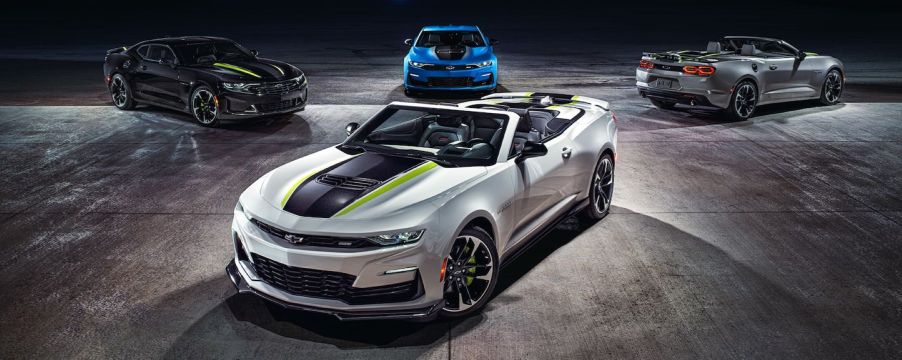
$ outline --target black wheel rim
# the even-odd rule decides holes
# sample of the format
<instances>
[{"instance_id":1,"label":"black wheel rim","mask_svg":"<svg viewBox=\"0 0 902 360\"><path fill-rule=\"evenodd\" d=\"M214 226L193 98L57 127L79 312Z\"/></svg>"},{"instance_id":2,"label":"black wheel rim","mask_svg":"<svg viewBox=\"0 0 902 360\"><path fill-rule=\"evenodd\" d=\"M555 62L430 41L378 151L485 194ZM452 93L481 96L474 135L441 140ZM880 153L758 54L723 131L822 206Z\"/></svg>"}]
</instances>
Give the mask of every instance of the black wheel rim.
<instances>
[{"instance_id":1,"label":"black wheel rim","mask_svg":"<svg viewBox=\"0 0 902 360\"><path fill-rule=\"evenodd\" d=\"M824 88L824 92L825 98L828 102L832 103L836 102L839 98L841 94L842 90L842 82L841 77L837 71L833 71L827 76Z\"/></svg>"},{"instance_id":2,"label":"black wheel rim","mask_svg":"<svg viewBox=\"0 0 902 360\"><path fill-rule=\"evenodd\" d=\"M444 292L445 303L444 310L450 312L459 312L467 310L476 304L486 295L494 278L492 257L486 244L478 238L473 236L459 236L454 242L450 255L446 258Z\"/></svg>"},{"instance_id":3,"label":"black wheel rim","mask_svg":"<svg viewBox=\"0 0 902 360\"><path fill-rule=\"evenodd\" d=\"M127 103L128 99L128 93L125 85L121 77L115 77L114 78L110 86L110 90L112 98L114 105L121 108Z\"/></svg>"},{"instance_id":4,"label":"black wheel rim","mask_svg":"<svg viewBox=\"0 0 902 360\"><path fill-rule=\"evenodd\" d=\"M734 106L736 113L742 117L749 117L755 109L757 97L754 87L750 84L746 83L741 85L736 90L736 94Z\"/></svg>"},{"instance_id":5,"label":"black wheel rim","mask_svg":"<svg viewBox=\"0 0 902 360\"><path fill-rule=\"evenodd\" d=\"M192 106L194 115L198 121L204 124L208 124L214 121L218 112L216 101L213 94L209 91L204 89L196 91L192 99Z\"/></svg>"},{"instance_id":6,"label":"black wheel rim","mask_svg":"<svg viewBox=\"0 0 902 360\"><path fill-rule=\"evenodd\" d=\"M613 163L609 158L605 157L600 162L593 177L592 198L594 207L598 213L603 213L607 211L611 204L614 180L613 169Z\"/></svg>"}]
</instances>

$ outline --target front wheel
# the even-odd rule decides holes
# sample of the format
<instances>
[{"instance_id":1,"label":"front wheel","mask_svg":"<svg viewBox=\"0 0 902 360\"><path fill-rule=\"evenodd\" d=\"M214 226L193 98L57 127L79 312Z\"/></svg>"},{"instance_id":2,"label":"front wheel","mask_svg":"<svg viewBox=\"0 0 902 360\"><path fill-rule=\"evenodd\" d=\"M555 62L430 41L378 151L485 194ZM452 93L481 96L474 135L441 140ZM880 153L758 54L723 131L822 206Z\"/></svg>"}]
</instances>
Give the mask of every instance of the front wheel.
<instances>
[{"instance_id":1,"label":"front wheel","mask_svg":"<svg viewBox=\"0 0 902 360\"><path fill-rule=\"evenodd\" d=\"M824 105L833 105L838 103L843 89L843 81L842 76L838 70L833 69L826 76L822 89L820 99L820 103Z\"/></svg>"},{"instance_id":2,"label":"front wheel","mask_svg":"<svg viewBox=\"0 0 902 360\"><path fill-rule=\"evenodd\" d=\"M219 106L219 102L217 97L209 87L205 86L200 86L193 91L191 97L191 111L196 121L204 126L214 127L219 125L218 112Z\"/></svg>"},{"instance_id":3,"label":"front wheel","mask_svg":"<svg viewBox=\"0 0 902 360\"><path fill-rule=\"evenodd\" d=\"M742 121L750 118L753 114L757 104L757 87L750 81L743 81L736 86L731 97L731 101L726 111L729 118L736 121Z\"/></svg>"},{"instance_id":4,"label":"front wheel","mask_svg":"<svg viewBox=\"0 0 902 360\"><path fill-rule=\"evenodd\" d=\"M128 82L122 74L115 74L110 82L109 88L114 105L121 110L132 110L135 106L135 100L134 102L132 91Z\"/></svg>"},{"instance_id":5,"label":"front wheel","mask_svg":"<svg viewBox=\"0 0 902 360\"><path fill-rule=\"evenodd\" d=\"M612 200L614 184L614 164L611 155L605 153L599 160L592 175L589 193L589 200L590 204L584 209L582 214L584 219L591 220L599 220L606 216L609 212Z\"/></svg>"},{"instance_id":6,"label":"front wheel","mask_svg":"<svg viewBox=\"0 0 902 360\"><path fill-rule=\"evenodd\" d=\"M497 282L499 267L498 255L491 237L486 231L478 227L468 227L462 231L454 241L449 255L443 260L444 266L444 305L439 314L443 317L448 318L464 317L479 311L488 301Z\"/></svg>"}]
</instances>

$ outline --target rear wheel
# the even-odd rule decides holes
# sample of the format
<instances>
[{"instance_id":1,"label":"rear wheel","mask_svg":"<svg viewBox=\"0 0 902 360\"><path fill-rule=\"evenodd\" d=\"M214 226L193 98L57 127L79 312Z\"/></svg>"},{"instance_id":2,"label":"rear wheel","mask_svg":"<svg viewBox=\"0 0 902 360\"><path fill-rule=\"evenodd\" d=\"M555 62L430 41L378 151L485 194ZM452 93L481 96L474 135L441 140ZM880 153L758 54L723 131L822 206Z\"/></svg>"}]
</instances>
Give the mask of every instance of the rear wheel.
<instances>
[{"instance_id":1,"label":"rear wheel","mask_svg":"<svg viewBox=\"0 0 902 360\"><path fill-rule=\"evenodd\" d=\"M191 101L191 111L197 122L204 126L214 127L219 125L218 112L219 106L218 99L210 88L206 86L200 86L192 92Z\"/></svg>"},{"instance_id":2,"label":"rear wheel","mask_svg":"<svg viewBox=\"0 0 902 360\"><path fill-rule=\"evenodd\" d=\"M820 99L821 104L826 105L833 105L839 102L839 100L842 94L843 86L843 81L841 73L835 69L829 72L826 77L822 89Z\"/></svg>"},{"instance_id":3,"label":"rear wheel","mask_svg":"<svg viewBox=\"0 0 902 360\"><path fill-rule=\"evenodd\" d=\"M125 77L120 74L115 74L110 82L109 88L114 105L121 110L130 110L135 107L135 103L130 86Z\"/></svg>"},{"instance_id":4,"label":"rear wheel","mask_svg":"<svg viewBox=\"0 0 902 360\"><path fill-rule=\"evenodd\" d=\"M675 108L676 104L675 102L672 102L654 99L649 99L652 104L658 108L663 109L669 110Z\"/></svg>"},{"instance_id":5,"label":"rear wheel","mask_svg":"<svg viewBox=\"0 0 902 360\"><path fill-rule=\"evenodd\" d=\"M612 158L609 154L604 154L599 160L593 173L589 193L589 205L583 210L582 217L588 220L599 220L606 216L609 212L612 200L614 183L614 164Z\"/></svg>"},{"instance_id":6,"label":"rear wheel","mask_svg":"<svg viewBox=\"0 0 902 360\"><path fill-rule=\"evenodd\" d=\"M757 104L757 87L751 81L747 81L740 82L734 89L729 106L726 110L728 117L733 120L740 121L750 118L753 114Z\"/></svg>"},{"instance_id":7,"label":"rear wheel","mask_svg":"<svg viewBox=\"0 0 902 360\"><path fill-rule=\"evenodd\" d=\"M485 231L478 227L468 227L462 231L454 241L449 255L444 261L445 265L444 278L444 305L440 312L441 316L448 318L464 317L480 310L487 302L492 293L497 282L499 267L498 256L491 236Z\"/></svg>"}]
</instances>

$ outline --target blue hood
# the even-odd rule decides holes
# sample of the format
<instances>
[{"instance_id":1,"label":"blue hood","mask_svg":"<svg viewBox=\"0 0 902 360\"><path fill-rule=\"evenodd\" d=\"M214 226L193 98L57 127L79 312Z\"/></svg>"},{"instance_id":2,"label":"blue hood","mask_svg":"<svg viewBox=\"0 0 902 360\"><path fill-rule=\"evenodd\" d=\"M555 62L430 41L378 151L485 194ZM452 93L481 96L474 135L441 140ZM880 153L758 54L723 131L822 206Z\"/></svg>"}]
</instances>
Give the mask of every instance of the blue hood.
<instances>
[{"instance_id":1,"label":"blue hood","mask_svg":"<svg viewBox=\"0 0 902 360\"><path fill-rule=\"evenodd\" d=\"M461 59L455 60L444 60L439 58L435 52L435 47L412 47L409 53L410 60L420 62L438 64L471 64L493 59L491 48L490 46L484 46L482 47L467 47L467 50L465 54Z\"/></svg>"}]
</instances>

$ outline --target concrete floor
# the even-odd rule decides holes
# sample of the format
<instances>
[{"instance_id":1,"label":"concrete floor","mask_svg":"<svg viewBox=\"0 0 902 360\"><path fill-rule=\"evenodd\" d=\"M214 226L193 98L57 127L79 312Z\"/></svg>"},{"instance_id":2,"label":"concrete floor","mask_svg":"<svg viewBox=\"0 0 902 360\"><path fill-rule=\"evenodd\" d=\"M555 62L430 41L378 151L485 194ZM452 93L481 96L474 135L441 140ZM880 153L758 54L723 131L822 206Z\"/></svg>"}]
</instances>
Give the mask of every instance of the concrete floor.
<instances>
[{"instance_id":1,"label":"concrete floor","mask_svg":"<svg viewBox=\"0 0 902 360\"><path fill-rule=\"evenodd\" d=\"M249 296L237 296L223 270L232 253L227 239L231 213L239 193L267 170L342 140L346 122L364 120L387 101L403 99L392 73L362 84L375 71L332 79L327 64L311 70L311 82L320 88L307 112L212 130L194 125L186 115L150 108L124 113L109 106L32 106L106 103L106 95L91 88L97 66L65 73L77 79L66 92L54 93L36 88L15 93L0 85L6 104L29 105L0 107L0 354L0 358L42 357L63 358L460 358L897 358L902 356L902 105L898 85L874 90L872 81L852 81L843 104L823 108L804 103L764 107L750 121L726 123L704 112L659 111L637 96L628 79L633 63L617 59L566 75L557 60L547 62L554 76L539 77L525 55L514 53L505 85L510 90L553 90L613 100L621 130L614 208L609 216L596 224L566 224L504 270L498 292L482 314L461 321L418 324L391 322L340 323L328 317L282 310ZM848 65L863 70L874 63L852 63Z\"/></svg>"}]
</instances>

